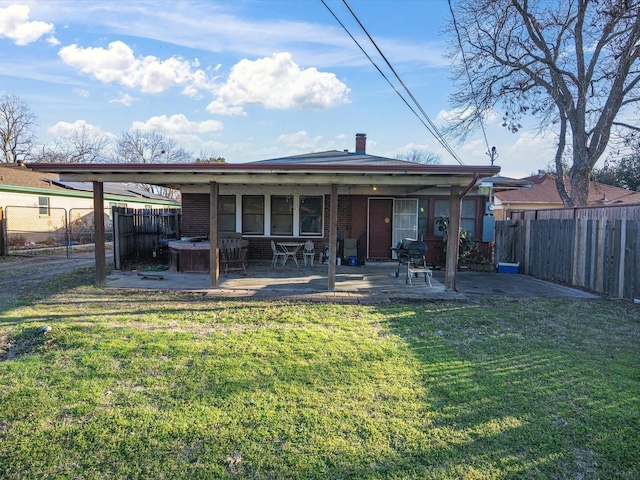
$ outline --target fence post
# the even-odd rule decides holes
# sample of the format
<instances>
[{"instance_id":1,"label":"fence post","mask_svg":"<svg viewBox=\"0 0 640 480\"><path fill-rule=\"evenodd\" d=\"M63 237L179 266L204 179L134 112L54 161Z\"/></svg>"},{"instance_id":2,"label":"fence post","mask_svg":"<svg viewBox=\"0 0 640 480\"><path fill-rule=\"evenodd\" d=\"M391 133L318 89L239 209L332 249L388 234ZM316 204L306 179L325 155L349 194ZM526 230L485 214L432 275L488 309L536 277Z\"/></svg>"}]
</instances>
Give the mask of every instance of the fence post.
<instances>
[{"instance_id":1,"label":"fence post","mask_svg":"<svg viewBox=\"0 0 640 480\"><path fill-rule=\"evenodd\" d=\"M6 237L6 222L3 215L3 209L4 208L0 207L0 256L6 256L8 253Z\"/></svg>"},{"instance_id":2,"label":"fence post","mask_svg":"<svg viewBox=\"0 0 640 480\"><path fill-rule=\"evenodd\" d=\"M523 273L528 276L529 273L530 258L531 228L531 224L532 220L528 219L524 221L525 225L525 235L524 268Z\"/></svg>"},{"instance_id":3,"label":"fence post","mask_svg":"<svg viewBox=\"0 0 640 480\"><path fill-rule=\"evenodd\" d=\"M113 225L114 261L116 271L117 270L120 270L121 266L120 249L120 234L119 215L120 211L119 207L112 207Z\"/></svg>"},{"instance_id":4,"label":"fence post","mask_svg":"<svg viewBox=\"0 0 640 480\"><path fill-rule=\"evenodd\" d=\"M627 219L624 213L621 220L620 237L620 256L618 276L618 297L623 298L624 296L625 267L626 241L626 227Z\"/></svg>"},{"instance_id":5,"label":"fence post","mask_svg":"<svg viewBox=\"0 0 640 480\"><path fill-rule=\"evenodd\" d=\"M574 226L574 245L573 252L572 267L571 284L575 286L578 285L579 264L580 256L579 258L580 242L581 239L580 234L580 218L575 218L575 210L573 217L575 223Z\"/></svg>"},{"instance_id":6,"label":"fence post","mask_svg":"<svg viewBox=\"0 0 640 480\"><path fill-rule=\"evenodd\" d=\"M588 288L595 291L596 275L596 257L597 259L596 250L596 238L597 236L596 227L598 223L596 219L590 219L586 221L590 228L589 229L591 234L590 239L590 258L589 265L590 263L589 273Z\"/></svg>"},{"instance_id":7,"label":"fence post","mask_svg":"<svg viewBox=\"0 0 640 480\"><path fill-rule=\"evenodd\" d=\"M65 234L66 254L66 258L69 259L71 253L72 231L71 233L72 223L71 218L72 212L72 208L68 211L64 208L65 216L64 214L65 222Z\"/></svg>"},{"instance_id":8,"label":"fence post","mask_svg":"<svg viewBox=\"0 0 640 480\"><path fill-rule=\"evenodd\" d=\"M605 239L607 228L607 218L605 215L600 221L598 232L597 260L596 287L596 291L602 293L604 292L605 256L605 248L606 244Z\"/></svg>"}]
</instances>

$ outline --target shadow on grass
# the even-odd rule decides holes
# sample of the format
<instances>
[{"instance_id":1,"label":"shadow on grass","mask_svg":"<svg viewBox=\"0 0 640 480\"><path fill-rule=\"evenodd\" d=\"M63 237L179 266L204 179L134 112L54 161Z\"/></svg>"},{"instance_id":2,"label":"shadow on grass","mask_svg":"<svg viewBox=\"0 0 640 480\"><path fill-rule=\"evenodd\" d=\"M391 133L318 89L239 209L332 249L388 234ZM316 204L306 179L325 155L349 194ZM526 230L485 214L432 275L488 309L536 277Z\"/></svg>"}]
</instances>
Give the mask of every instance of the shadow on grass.
<instances>
[{"instance_id":1,"label":"shadow on grass","mask_svg":"<svg viewBox=\"0 0 640 480\"><path fill-rule=\"evenodd\" d=\"M604 334L598 343L586 346L579 344L589 323L584 317L582 326L560 316L549 320L548 312L529 311L528 304L505 300L487 304L454 305L446 304L381 308L391 332L402 338L421 367L423 385L428 394L427 400L434 417L434 428L448 431L448 455L440 464L440 474L446 477L460 475L471 478L480 472L488 476L528 478L632 478L640 472L640 467L632 449L640 442L633 430L640 419L637 412L628 408L630 403L637 403L638 384L633 379L632 357L626 357L608 373L605 368L607 352L621 346ZM559 341L556 335L561 329L564 336Z\"/></svg>"}]
</instances>

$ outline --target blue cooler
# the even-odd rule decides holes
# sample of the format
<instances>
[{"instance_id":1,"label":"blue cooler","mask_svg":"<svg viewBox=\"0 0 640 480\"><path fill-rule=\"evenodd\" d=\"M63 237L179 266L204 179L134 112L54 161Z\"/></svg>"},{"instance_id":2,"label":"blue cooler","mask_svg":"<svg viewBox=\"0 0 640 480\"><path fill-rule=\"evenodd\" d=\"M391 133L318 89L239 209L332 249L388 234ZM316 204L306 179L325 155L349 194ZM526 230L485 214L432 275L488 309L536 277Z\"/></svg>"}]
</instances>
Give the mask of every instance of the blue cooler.
<instances>
[{"instance_id":1,"label":"blue cooler","mask_svg":"<svg viewBox=\"0 0 640 480\"><path fill-rule=\"evenodd\" d=\"M499 262L498 265L498 273L507 273L518 274L519 272L519 262L517 263L511 263Z\"/></svg>"},{"instance_id":2,"label":"blue cooler","mask_svg":"<svg viewBox=\"0 0 640 480\"><path fill-rule=\"evenodd\" d=\"M357 266L358 264L358 258L355 256L350 256L349 259L349 266Z\"/></svg>"}]
</instances>

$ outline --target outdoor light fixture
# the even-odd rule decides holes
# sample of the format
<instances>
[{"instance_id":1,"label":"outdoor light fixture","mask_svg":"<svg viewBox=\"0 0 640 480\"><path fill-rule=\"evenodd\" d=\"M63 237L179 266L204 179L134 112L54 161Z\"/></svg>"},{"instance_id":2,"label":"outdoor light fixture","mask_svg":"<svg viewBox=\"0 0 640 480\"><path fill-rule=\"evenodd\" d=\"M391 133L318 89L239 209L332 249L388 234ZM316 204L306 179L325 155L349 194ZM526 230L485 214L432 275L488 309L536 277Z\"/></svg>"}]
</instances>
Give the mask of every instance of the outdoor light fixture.
<instances>
[{"instance_id":1,"label":"outdoor light fixture","mask_svg":"<svg viewBox=\"0 0 640 480\"><path fill-rule=\"evenodd\" d=\"M482 182L479 186L479 192L483 195L488 196L490 195L492 191L493 185L492 183Z\"/></svg>"}]
</instances>

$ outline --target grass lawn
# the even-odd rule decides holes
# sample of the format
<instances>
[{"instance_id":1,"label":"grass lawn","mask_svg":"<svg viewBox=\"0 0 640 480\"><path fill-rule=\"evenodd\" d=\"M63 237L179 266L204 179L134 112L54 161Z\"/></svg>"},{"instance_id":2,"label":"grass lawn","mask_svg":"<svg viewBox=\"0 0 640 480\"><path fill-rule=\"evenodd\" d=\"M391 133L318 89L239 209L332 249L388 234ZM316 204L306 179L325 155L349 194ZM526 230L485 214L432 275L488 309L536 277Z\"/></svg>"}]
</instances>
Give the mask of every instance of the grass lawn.
<instances>
[{"instance_id":1,"label":"grass lawn","mask_svg":"<svg viewBox=\"0 0 640 480\"><path fill-rule=\"evenodd\" d=\"M464 302L364 306L211 299L194 294L114 291L90 287L94 272L85 269L26 292L0 293L0 477L4 479L135 479L139 478L378 479L635 479L640 478L640 308L628 302L603 300L482 298ZM53 327L47 335L39 332L42 325Z\"/></svg>"}]
</instances>

